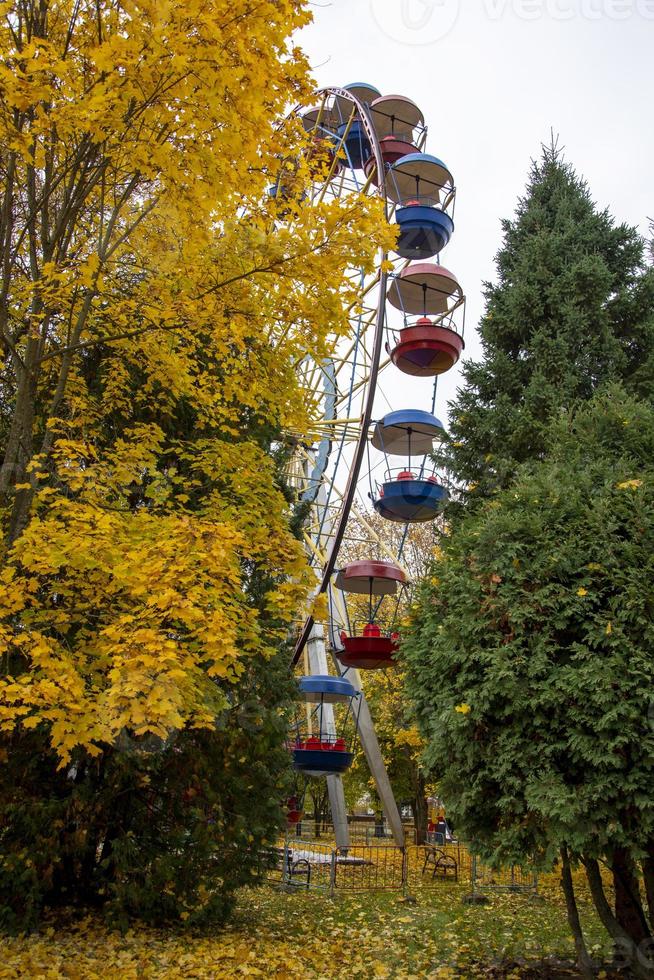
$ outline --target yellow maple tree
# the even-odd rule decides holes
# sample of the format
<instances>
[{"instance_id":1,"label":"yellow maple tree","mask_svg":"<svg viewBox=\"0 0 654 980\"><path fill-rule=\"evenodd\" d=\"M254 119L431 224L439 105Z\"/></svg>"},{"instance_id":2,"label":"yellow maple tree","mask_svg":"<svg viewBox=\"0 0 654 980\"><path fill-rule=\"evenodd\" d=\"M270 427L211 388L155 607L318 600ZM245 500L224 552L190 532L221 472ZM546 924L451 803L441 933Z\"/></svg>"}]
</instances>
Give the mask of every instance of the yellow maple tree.
<instances>
[{"instance_id":1,"label":"yellow maple tree","mask_svg":"<svg viewBox=\"0 0 654 980\"><path fill-rule=\"evenodd\" d=\"M163 734L186 725L208 727L248 658L272 655L306 593L308 582L302 550L289 529L289 505L278 478L284 431L301 434L308 422L295 368L308 353L320 358L331 338L344 334L357 289L345 273L353 266L371 271L391 236L378 201L364 197L311 204L301 193L282 210L267 191L284 160L295 160L297 181L310 179L301 154L307 138L287 108L310 97L311 81L306 60L290 38L311 16L297 0L130 0L99 5L89 0L11 0L1 5L0 222L0 338L4 361L0 422L4 446L0 491L5 544L0 579L0 727L5 733L44 725L63 766L77 747L96 754L123 732ZM267 581L263 605L253 602L248 588L256 574Z\"/></svg>"}]
</instances>

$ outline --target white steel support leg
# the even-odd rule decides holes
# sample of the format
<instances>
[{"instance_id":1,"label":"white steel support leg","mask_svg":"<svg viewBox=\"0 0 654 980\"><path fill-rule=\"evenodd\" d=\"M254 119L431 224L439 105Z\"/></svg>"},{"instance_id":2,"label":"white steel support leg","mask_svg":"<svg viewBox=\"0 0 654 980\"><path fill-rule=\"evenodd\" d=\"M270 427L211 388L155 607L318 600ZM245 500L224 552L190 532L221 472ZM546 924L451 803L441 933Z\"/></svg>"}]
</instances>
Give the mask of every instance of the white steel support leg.
<instances>
[{"instance_id":1,"label":"white steel support leg","mask_svg":"<svg viewBox=\"0 0 654 980\"><path fill-rule=\"evenodd\" d=\"M337 848L346 849L350 846L349 825L347 819L347 813L341 776L338 773L326 776L330 803L332 821L334 828Z\"/></svg>"},{"instance_id":2,"label":"white steel support leg","mask_svg":"<svg viewBox=\"0 0 654 980\"><path fill-rule=\"evenodd\" d=\"M350 843L344 792L341 777L337 774L326 776L336 843L338 848L348 848ZM314 624L307 645L310 674L315 675L325 675L329 674L323 628L321 624ZM332 705L326 704L323 708L323 727L325 734L336 735Z\"/></svg>"},{"instance_id":3,"label":"white steel support leg","mask_svg":"<svg viewBox=\"0 0 654 980\"><path fill-rule=\"evenodd\" d=\"M397 846L401 847L405 846L405 836L400 814L386 770L367 701L362 692L358 726L359 735L364 751L370 772L373 777L382 806L392 832L394 840ZM350 669L347 674L347 678L357 691L362 691L360 676L358 670Z\"/></svg>"}]
</instances>

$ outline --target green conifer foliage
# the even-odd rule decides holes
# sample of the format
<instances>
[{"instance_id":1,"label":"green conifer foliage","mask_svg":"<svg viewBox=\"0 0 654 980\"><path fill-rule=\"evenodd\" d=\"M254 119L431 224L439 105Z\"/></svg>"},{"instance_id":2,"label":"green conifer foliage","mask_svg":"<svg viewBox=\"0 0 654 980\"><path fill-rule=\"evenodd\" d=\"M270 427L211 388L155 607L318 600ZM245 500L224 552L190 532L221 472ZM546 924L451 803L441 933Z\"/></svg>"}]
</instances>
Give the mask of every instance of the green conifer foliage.
<instances>
[{"instance_id":1,"label":"green conifer foliage","mask_svg":"<svg viewBox=\"0 0 654 980\"><path fill-rule=\"evenodd\" d=\"M654 931L654 798L650 789L654 755L654 562L654 276L638 233L596 208L586 186L552 145L533 166L528 188L514 219L503 223L504 241L497 258L498 283L486 286L486 311L481 323L482 360L464 365L464 384L452 408L451 437L443 455L464 492L450 510L450 530L421 589L403 645L408 687L427 746L425 763L435 774L459 832L495 861L584 861L598 915L637 976L654 978L654 960L641 952ZM566 896L582 974L586 955L570 888ZM598 860L611 870L616 891L613 910L604 895Z\"/></svg>"},{"instance_id":2,"label":"green conifer foliage","mask_svg":"<svg viewBox=\"0 0 654 980\"><path fill-rule=\"evenodd\" d=\"M640 858L654 836L654 798L651 792L654 743L654 410L613 388L573 416L558 421L548 430L552 457L543 463L522 465L513 484L471 514L443 544L442 553L423 584L402 654L408 664L410 693L429 741L426 762L436 772L459 831L499 860L518 860L531 853L551 858L564 840L577 853L602 855L619 841Z\"/></svg>"},{"instance_id":3,"label":"green conifer foliage","mask_svg":"<svg viewBox=\"0 0 654 980\"><path fill-rule=\"evenodd\" d=\"M466 514L448 538L421 590L403 646L410 695L428 745L425 763L436 774L459 833L496 862L539 860L549 866L561 850L586 863L595 903L612 938L620 943L637 977L654 977L654 961L641 953L654 928L654 655L654 409L613 385L576 412L554 422L547 431L550 454L546 460L521 465L512 484ZM606 903L597 869L598 859L611 871L616 889L614 912ZM647 899L650 921L646 920L642 889Z\"/></svg>"},{"instance_id":4,"label":"green conifer foliage","mask_svg":"<svg viewBox=\"0 0 654 980\"><path fill-rule=\"evenodd\" d=\"M644 244L634 228L616 224L608 212L597 210L586 185L552 145L532 167L526 194L520 201L514 219L502 222L504 241L497 257L498 282L485 286L486 310L480 325L483 359L463 365L463 386L451 409L451 441L447 451L447 466L460 481L477 484L477 498L507 484L518 463L547 454L547 421L579 400L588 398L604 383L623 379L631 390L649 394L654 374L652 360L654 329L654 275L644 270Z\"/></svg>"}]
</instances>

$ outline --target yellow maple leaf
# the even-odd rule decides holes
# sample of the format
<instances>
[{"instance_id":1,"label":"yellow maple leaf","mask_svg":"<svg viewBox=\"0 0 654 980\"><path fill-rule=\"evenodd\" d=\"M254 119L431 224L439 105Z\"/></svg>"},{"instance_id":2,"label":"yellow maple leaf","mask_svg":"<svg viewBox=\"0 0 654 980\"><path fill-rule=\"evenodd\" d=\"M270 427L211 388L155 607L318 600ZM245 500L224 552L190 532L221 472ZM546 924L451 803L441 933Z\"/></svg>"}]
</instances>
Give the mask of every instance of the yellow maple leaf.
<instances>
[{"instance_id":1,"label":"yellow maple leaf","mask_svg":"<svg viewBox=\"0 0 654 980\"><path fill-rule=\"evenodd\" d=\"M634 490L642 486L642 479L632 479L616 484L617 488L621 490Z\"/></svg>"}]
</instances>

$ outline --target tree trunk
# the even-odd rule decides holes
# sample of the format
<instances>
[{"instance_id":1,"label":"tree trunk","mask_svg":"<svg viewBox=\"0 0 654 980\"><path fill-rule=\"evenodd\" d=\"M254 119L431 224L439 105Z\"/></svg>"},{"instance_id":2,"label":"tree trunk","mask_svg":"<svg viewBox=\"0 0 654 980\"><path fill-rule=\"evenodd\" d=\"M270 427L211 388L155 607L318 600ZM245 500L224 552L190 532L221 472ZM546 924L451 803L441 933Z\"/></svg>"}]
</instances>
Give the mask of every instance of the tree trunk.
<instances>
[{"instance_id":1,"label":"tree trunk","mask_svg":"<svg viewBox=\"0 0 654 980\"><path fill-rule=\"evenodd\" d=\"M321 831L324 830L324 825L327 812L328 800L328 793L326 787L322 792L318 791L309 791L313 807L314 823L314 830L316 839L321 838Z\"/></svg>"},{"instance_id":2,"label":"tree trunk","mask_svg":"<svg viewBox=\"0 0 654 980\"><path fill-rule=\"evenodd\" d=\"M638 945L651 937L648 923L643 910L639 884L631 858L625 848L615 848L612 855L611 866L615 889L615 917L622 927Z\"/></svg>"},{"instance_id":3,"label":"tree trunk","mask_svg":"<svg viewBox=\"0 0 654 980\"><path fill-rule=\"evenodd\" d=\"M654 932L654 841L650 841L647 850L647 855L642 861L642 868L645 892L648 908L648 914L650 927Z\"/></svg>"},{"instance_id":4,"label":"tree trunk","mask_svg":"<svg viewBox=\"0 0 654 980\"><path fill-rule=\"evenodd\" d=\"M19 363L15 358L16 393L11 422L6 442L4 459L0 471L0 492L5 493L17 482L21 482L24 476L24 468L32 455L32 432L34 401L34 388L31 368L36 348L36 340L30 339L27 344L24 363Z\"/></svg>"},{"instance_id":5,"label":"tree trunk","mask_svg":"<svg viewBox=\"0 0 654 980\"><path fill-rule=\"evenodd\" d=\"M411 784L413 792L412 806L415 828L415 844L425 844L428 822L428 808L425 790L425 779L424 774L417 761L413 758L409 747L405 745L405 753L410 774Z\"/></svg>"},{"instance_id":6,"label":"tree trunk","mask_svg":"<svg viewBox=\"0 0 654 980\"><path fill-rule=\"evenodd\" d=\"M34 365L38 344L37 337L30 337L26 345L23 364L15 363L16 387L16 395L12 418L6 443L5 454L0 472L0 494L8 500L13 496L13 504L6 538L9 546L19 537L27 522L33 496L33 488L26 485L29 480L27 468L33 456L33 433L36 392L36 379ZM13 490L16 484L24 485L21 490Z\"/></svg>"},{"instance_id":7,"label":"tree trunk","mask_svg":"<svg viewBox=\"0 0 654 980\"><path fill-rule=\"evenodd\" d=\"M428 809L427 800L424 791L424 778L421 778L423 791L417 793L413 800L413 811L415 827L416 840L416 844L424 844L426 839L428 823Z\"/></svg>"},{"instance_id":8,"label":"tree trunk","mask_svg":"<svg viewBox=\"0 0 654 980\"><path fill-rule=\"evenodd\" d=\"M588 953L579 916L574 889L567 846L564 844L561 849L562 868L561 875L561 885L565 897L568 922L574 938L577 957L577 965L580 975L586 980L591 980L594 976L593 963Z\"/></svg>"},{"instance_id":9,"label":"tree trunk","mask_svg":"<svg viewBox=\"0 0 654 980\"><path fill-rule=\"evenodd\" d=\"M654 968L646 963L639 954L638 945L624 928L614 915L605 895L598 863L596 859L585 859L584 863L591 893L595 907L601 922L615 943L617 953L623 953L626 960L626 965L630 966L637 977L643 980L654 980Z\"/></svg>"}]
</instances>

